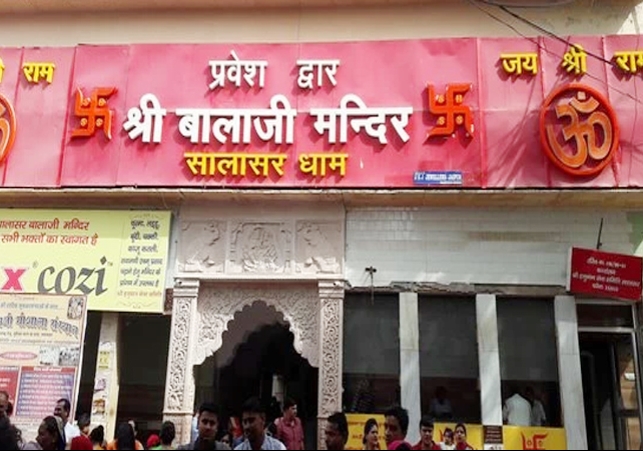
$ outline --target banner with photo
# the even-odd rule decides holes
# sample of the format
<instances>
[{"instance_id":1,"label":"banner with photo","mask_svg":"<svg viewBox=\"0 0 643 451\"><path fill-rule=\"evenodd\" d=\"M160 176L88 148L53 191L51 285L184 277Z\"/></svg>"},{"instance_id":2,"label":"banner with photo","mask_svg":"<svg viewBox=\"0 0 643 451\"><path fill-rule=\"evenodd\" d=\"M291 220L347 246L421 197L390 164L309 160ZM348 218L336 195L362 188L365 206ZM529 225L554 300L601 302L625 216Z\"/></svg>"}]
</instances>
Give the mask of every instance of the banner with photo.
<instances>
[{"instance_id":1,"label":"banner with photo","mask_svg":"<svg viewBox=\"0 0 643 451\"><path fill-rule=\"evenodd\" d=\"M23 438L29 440L36 438L39 425L43 418L53 414L57 399L69 398L73 409L77 400L86 321L87 301L86 296L0 293L0 390L8 392L13 408L12 423L22 430Z\"/></svg>"},{"instance_id":2,"label":"banner with photo","mask_svg":"<svg viewBox=\"0 0 643 451\"><path fill-rule=\"evenodd\" d=\"M364 449L363 436L364 438L364 429L366 424L370 419L374 419L377 423L378 429L378 434L380 445L380 449L387 449L384 437L384 431L385 417L380 414L346 414L347 418L349 430L349 437L345 450L360 450Z\"/></svg>"}]
</instances>

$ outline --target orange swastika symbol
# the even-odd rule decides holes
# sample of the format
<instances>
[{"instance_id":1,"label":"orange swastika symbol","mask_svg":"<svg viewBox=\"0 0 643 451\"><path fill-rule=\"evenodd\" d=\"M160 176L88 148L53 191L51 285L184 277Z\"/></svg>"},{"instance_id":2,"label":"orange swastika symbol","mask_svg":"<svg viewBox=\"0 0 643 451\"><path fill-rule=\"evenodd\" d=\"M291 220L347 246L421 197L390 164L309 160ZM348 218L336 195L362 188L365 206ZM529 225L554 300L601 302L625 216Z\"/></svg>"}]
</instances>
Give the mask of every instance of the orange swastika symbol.
<instances>
[{"instance_id":1,"label":"orange swastika symbol","mask_svg":"<svg viewBox=\"0 0 643 451\"><path fill-rule=\"evenodd\" d=\"M548 436L548 434L535 434L530 438L526 437L525 435L521 433L523 445L523 450L537 451L546 450L544 442Z\"/></svg>"},{"instance_id":2,"label":"orange swastika symbol","mask_svg":"<svg viewBox=\"0 0 643 451\"><path fill-rule=\"evenodd\" d=\"M113 111L108 108L107 104L108 100L118 89L112 87L110 88L97 88L93 90L90 97L85 97L81 89L77 90L76 95L74 115L80 119L79 127L72 131L72 137L93 137L98 129L102 129L107 139L111 140L111 128L113 117Z\"/></svg>"},{"instance_id":3,"label":"orange swastika symbol","mask_svg":"<svg viewBox=\"0 0 643 451\"><path fill-rule=\"evenodd\" d=\"M436 136L444 137L453 135L457 127L464 127L468 137L472 137L474 132L474 119L472 109L468 106L464 105L464 97L473 87L469 84L451 84L447 86L445 94L436 95L434 85L428 85L428 92L429 110L433 115L437 116L436 126L427 134L429 138Z\"/></svg>"}]
</instances>

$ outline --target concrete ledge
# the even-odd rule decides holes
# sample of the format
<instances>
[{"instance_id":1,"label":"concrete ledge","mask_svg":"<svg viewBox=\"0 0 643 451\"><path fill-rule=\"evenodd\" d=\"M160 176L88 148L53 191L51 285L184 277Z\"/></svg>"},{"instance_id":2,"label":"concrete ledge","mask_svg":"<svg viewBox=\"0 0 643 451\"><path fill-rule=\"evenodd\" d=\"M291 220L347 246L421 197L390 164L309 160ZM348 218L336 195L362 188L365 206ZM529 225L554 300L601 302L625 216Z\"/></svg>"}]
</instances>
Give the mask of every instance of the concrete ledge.
<instances>
[{"instance_id":1,"label":"concrete ledge","mask_svg":"<svg viewBox=\"0 0 643 451\"><path fill-rule=\"evenodd\" d=\"M313 7L357 6L376 5L399 5L437 2L441 0L3 0L0 4L0 12L21 14L28 13L60 13L83 12L160 11L178 11L206 9L254 8Z\"/></svg>"},{"instance_id":2,"label":"concrete ledge","mask_svg":"<svg viewBox=\"0 0 643 451\"><path fill-rule=\"evenodd\" d=\"M470 207L579 209L622 210L643 210L643 190L479 190L343 190L243 189L239 190L225 189L185 189L92 188L88 189L0 189L0 207L29 208L131 208L138 207L172 209L188 204L227 202L251 203L256 202L328 202L341 204L347 208L390 207Z\"/></svg>"}]
</instances>

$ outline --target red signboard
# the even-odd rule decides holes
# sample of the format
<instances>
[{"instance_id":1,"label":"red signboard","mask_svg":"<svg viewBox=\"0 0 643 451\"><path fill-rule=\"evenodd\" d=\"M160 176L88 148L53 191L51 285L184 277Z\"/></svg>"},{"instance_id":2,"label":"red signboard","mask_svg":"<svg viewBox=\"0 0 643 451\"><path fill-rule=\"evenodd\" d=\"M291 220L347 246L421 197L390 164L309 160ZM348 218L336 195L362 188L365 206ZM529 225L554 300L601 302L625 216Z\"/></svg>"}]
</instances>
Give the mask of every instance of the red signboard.
<instances>
[{"instance_id":1,"label":"red signboard","mask_svg":"<svg viewBox=\"0 0 643 451\"><path fill-rule=\"evenodd\" d=\"M597 297L637 301L641 300L643 285L643 259L639 257L609 253L593 250L573 248L570 253L570 264L568 276L568 291L573 294L586 295Z\"/></svg>"},{"instance_id":2,"label":"red signboard","mask_svg":"<svg viewBox=\"0 0 643 451\"><path fill-rule=\"evenodd\" d=\"M16 366L14 367L0 366L0 391L6 391L9 395L9 399L11 402L15 402L16 398L18 383L20 367Z\"/></svg>"},{"instance_id":3,"label":"red signboard","mask_svg":"<svg viewBox=\"0 0 643 451\"><path fill-rule=\"evenodd\" d=\"M335 43L81 46L73 48L0 48L0 187L210 187L359 188L614 188L643 186L643 149L637 134L643 125L643 104L636 100L643 89L643 55L638 36L569 37L569 45L554 39L457 39Z\"/></svg>"}]
</instances>

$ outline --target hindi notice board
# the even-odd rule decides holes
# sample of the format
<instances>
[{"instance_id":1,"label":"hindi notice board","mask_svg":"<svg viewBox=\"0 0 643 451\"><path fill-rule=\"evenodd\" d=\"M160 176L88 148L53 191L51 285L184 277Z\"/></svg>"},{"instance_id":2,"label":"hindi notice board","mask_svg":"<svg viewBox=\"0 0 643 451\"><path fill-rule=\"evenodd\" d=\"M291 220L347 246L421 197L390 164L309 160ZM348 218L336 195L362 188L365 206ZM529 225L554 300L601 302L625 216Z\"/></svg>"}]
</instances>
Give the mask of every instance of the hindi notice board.
<instances>
[{"instance_id":1,"label":"hindi notice board","mask_svg":"<svg viewBox=\"0 0 643 451\"><path fill-rule=\"evenodd\" d=\"M641 301L643 278L643 259L635 256L603 252L595 250L572 248L570 253L567 290L571 293L599 297L635 301Z\"/></svg>"},{"instance_id":2,"label":"hindi notice board","mask_svg":"<svg viewBox=\"0 0 643 451\"><path fill-rule=\"evenodd\" d=\"M170 229L171 213L164 211L34 210L2 209L0 216L0 291L27 292L46 294L78 294L87 296L89 310L151 313L162 313L163 309Z\"/></svg>"},{"instance_id":3,"label":"hindi notice board","mask_svg":"<svg viewBox=\"0 0 643 451\"><path fill-rule=\"evenodd\" d=\"M30 440L36 437L39 425L43 418L52 414L57 400L63 398L69 399L72 406L71 416L77 399L86 320L87 297L75 295L54 295L11 293L0 293L0 390L6 390L14 407L12 422L22 430L23 438Z\"/></svg>"}]
</instances>

